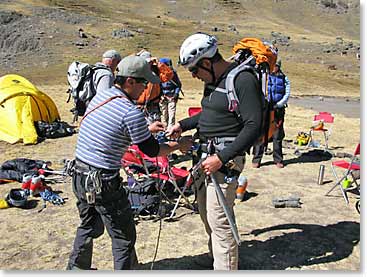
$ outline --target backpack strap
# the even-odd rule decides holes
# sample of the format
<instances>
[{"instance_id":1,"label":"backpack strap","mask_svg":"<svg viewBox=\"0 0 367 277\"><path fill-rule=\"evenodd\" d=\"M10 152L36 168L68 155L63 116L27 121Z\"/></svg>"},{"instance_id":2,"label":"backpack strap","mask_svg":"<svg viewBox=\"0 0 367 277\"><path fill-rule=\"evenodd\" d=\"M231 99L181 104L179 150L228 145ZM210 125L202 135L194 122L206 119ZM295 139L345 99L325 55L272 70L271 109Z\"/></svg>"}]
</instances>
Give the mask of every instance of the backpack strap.
<instances>
[{"instance_id":1,"label":"backpack strap","mask_svg":"<svg viewBox=\"0 0 367 277\"><path fill-rule=\"evenodd\" d=\"M93 93L94 95L85 100L89 101L93 98L96 93L96 88L98 85L102 77L109 75L112 71L108 66L100 63L96 63L98 64L92 65L90 67L90 79L91 77L90 86L90 90L94 92ZM98 79L94 80L94 75L96 71L101 70L101 69L107 71L108 71L108 73L102 74Z\"/></svg>"},{"instance_id":2,"label":"backpack strap","mask_svg":"<svg viewBox=\"0 0 367 277\"><path fill-rule=\"evenodd\" d=\"M225 89L219 88L215 88L215 92L216 91L227 94L226 95L228 100L228 110L231 112L235 112L238 117L240 117L239 104L239 100L235 90L235 86L234 83L235 79L240 72L244 71L248 71L254 74L258 77L258 75L254 68L248 64L255 58L253 56L249 56L245 61L241 63L229 72L226 78L225 87Z\"/></svg>"},{"instance_id":3,"label":"backpack strap","mask_svg":"<svg viewBox=\"0 0 367 277\"><path fill-rule=\"evenodd\" d=\"M87 116L92 112L96 110L98 108L113 100L117 98L126 98L127 100L127 96L123 95L116 95L112 97L107 99L99 104L84 115L79 124L80 126L82 122L85 118Z\"/></svg>"},{"instance_id":4,"label":"backpack strap","mask_svg":"<svg viewBox=\"0 0 367 277\"><path fill-rule=\"evenodd\" d=\"M153 207L158 204L160 203L160 199L159 195L148 195L148 197L143 200L141 200L140 206L137 208L136 213L138 216L143 210L147 209L147 212L150 213L152 212L148 210L150 209L149 208Z\"/></svg>"}]
</instances>

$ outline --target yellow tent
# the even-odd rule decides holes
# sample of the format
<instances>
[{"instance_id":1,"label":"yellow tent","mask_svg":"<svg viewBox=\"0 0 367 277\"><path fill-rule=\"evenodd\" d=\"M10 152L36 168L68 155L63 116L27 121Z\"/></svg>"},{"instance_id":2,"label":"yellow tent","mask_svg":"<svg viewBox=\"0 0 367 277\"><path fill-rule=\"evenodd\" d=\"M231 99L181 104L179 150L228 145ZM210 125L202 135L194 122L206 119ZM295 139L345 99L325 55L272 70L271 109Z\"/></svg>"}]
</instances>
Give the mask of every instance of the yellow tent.
<instances>
[{"instance_id":1,"label":"yellow tent","mask_svg":"<svg viewBox=\"0 0 367 277\"><path fill-rule=\"evenodd\" d=\"M10 74L0 78L0 139L11 143L15 143L21 141L25 144L36 144L38 136L34 124L35 121L44 121L50 123L60 118L57 108L52 99L47 95L36 88L33 84L23 77L18 75Z\"/></svg>"}]
</instances>

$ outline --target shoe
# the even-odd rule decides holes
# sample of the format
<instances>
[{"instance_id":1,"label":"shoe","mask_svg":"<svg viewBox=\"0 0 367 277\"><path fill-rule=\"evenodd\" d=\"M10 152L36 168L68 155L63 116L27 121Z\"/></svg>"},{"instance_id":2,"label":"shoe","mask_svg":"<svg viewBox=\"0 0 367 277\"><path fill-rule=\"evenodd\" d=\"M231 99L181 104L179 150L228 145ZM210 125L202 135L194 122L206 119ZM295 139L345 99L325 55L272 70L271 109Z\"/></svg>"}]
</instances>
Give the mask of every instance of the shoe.
<instances>
[{"instance_id":1,"label":"shoe","mask_svg":"<svg viewBox=\"0 0 367 277\"><path fill-rule=\"evenodd\" d=\"M213 257L209 256L208 252L207 254L196 256L194 260L195 264L197 264L198 265L204 269L213 269L213 265L214 261Z\"/></svg>"},{"instance_id":2,"label":"shoe","mask_svg":"<svg viewBox=\"0 0 367 277\"><path fill-rule=\"evenodd\" d=\"M252 163L252 167L255 168L259 168L260 167L260 163Z\"/></svg>"},{"instance_id":3,"label":"shoe","mask_svg":"<svg viewBox=\"0 0 367 277\"><path fill-rule=\"evenodd\" d=\"M284 168L284 164L280 162L279 162L275 164L277 165L276 166L279 168Z\"/></svg>"},{"instance_id":4,"label":"shoe","mask_svg":"<svg viewBox=\"0 0 367 277\"><path fill-rule=\"evenodd\" d=\"M96 268L91 268L93 267L87 268L81 268L75 265L72 265L74 266L68 264L66 270L99 270Z\"/></svg>"}]
</instances>

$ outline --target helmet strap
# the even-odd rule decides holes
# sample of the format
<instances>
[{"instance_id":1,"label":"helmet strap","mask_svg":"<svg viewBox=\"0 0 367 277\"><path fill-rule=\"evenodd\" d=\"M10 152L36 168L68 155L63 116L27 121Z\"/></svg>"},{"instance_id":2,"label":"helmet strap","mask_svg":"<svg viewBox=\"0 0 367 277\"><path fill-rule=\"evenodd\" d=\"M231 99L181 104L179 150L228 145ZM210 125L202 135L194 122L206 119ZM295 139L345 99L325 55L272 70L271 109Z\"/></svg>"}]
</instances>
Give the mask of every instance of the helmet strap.
<instances>
[{"instance_id":1,"label":"helmet strap","mask_svg":"<svg viewBox=\"0 0 367 277\"><path fill-rule=\"evenodd\" d=\"M198 65L196 66L210 73L212 77L212 84L215 84L216 82L215 72L214 69L213 63L210 59L211 64L211 68L209 69L205 67L200 64L201 65Z\"/></svg>"},{"instance_id":2,"label":"helmet strap","mask_svg":"<svg viewBox=\"0 0 367 277\"><path fill-rule=\"evenodd\" d=\"M210 72L212 76L212 83L215 84L216 82L215 72L214 69L213 63L211 60L211 68Z\"/></svg>"}]
</instances>

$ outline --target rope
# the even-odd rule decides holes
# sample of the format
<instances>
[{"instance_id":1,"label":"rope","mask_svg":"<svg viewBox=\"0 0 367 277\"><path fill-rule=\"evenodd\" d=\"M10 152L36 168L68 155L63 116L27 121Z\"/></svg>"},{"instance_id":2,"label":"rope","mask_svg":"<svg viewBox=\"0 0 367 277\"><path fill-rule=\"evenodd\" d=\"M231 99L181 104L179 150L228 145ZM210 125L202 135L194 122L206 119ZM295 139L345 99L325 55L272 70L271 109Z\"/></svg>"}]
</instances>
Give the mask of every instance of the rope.
<instances>
[{"instance_id":1,"label":"rope","mask_svg":"<svg viewBox=\"0 0 367 277\"><path fill-rule=\"evenodd\" d=\"M154 264L158 251L159 244L162 227L162 217L163 216L159 215L159 227L157 239L155 249L154 255L152 261L150 270L153 270ZM159 193L159 201L158 212L159 212L161 207L162 201L162 193L160 185L160 171L158 168L157 184L158 189ZM158 157L156 157L156 163L158 166Z\"/></svg>"}]
</instances>

